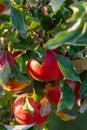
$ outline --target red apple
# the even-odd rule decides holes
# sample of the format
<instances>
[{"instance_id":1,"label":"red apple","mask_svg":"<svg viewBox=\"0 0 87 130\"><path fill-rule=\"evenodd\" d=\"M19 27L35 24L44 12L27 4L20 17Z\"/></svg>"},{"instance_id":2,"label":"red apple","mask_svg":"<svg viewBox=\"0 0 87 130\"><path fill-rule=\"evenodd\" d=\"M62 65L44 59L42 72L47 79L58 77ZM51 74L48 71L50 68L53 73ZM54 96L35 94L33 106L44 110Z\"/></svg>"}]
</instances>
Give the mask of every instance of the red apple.
<instances>
[{"instance_id":1,"label":"red apple","mask_svg":"<svg viewBox=\"0 0 87 130\"><path fill-rule=\"evenodd\" d=\"M47 120L48 116L48 113L47 115L42 117L40 114L41 103L40 105L40 103L35 101L32 96L33 95L27 95L28 100L29 104L32 106L34 111L33 112L33 113L29 111L27 111L23 109L23 102L24 98L26 95L27 94L23 94L23 95L18 96L15 101L13 106L13 110L14 116L17 122L18 122L23 125L35 123L37 125L39 125L43 123Z\"/></svg>"},{"instance_id":2,"label":"red apple","mask_svg":"<svg viewBox=\"0 0 87 130\"><path fill-rule=\"evenodd\" d=\"M39 62L35 59L30 59L27 64L27 69L29 74L31 74L34 79L41 81L49 81L53 80L60 79L63 77L62 73L59 67L56 59L54 55L55 52L53 51L48 50L47 49L46 54L43 59L41 64L39 64Z\"/></svg>"},{"instance_id":3,"label":"red apple","mask_svg":"<svg viewBox=\"0 0 87 130\"><path fill-rule=\"evenodd\" d=\"M5 7L5 5L4 4L0 4L0 14L4 11Z\"/></svg>"},{"instance_id":4,"label":"red apple","mask_svg":"<svg viewBox=\"0 0 87 130\"><path fill-rule=\"evenodd\" d=\"M47 96L49 100L52 105L57 106L58 103L60 99L61 93L60 87L60 83L59 81L56 85L52 86L50 86L50 85L45 88L44 91Z\"/></svg>"},{"instance_id":5,"label":"red apple","mask_svg":"<svg viewBox=\"0 0 87 130\"><path fill-rule=\"evenodd\" d=\"M80 96L79 92L80 88L80 83L73 81L69 80L65 80L65 81L68 85L71 89L72 88L73 91L75 96L75 100L77 100Z\"/></svg>"},{"instance_id":6,"label":"red apple","mask_svg":"<svg viewBox=\"0 0 87 130\"><path fill-rule=\"evenodd\" d=\"M34 109L34 113L33 113L23 110L23 103L24 97L27 95L20 95L22 96L18 96L14 103L13 108L14 116L16 120L17 121L21 124L30 124L35 123L36 118L34 117L37 117L38 113L37 108L39 107L39 103L35 102L31 96L28 96L28 101L30 104Z\"/></svg>"}]
</instances>

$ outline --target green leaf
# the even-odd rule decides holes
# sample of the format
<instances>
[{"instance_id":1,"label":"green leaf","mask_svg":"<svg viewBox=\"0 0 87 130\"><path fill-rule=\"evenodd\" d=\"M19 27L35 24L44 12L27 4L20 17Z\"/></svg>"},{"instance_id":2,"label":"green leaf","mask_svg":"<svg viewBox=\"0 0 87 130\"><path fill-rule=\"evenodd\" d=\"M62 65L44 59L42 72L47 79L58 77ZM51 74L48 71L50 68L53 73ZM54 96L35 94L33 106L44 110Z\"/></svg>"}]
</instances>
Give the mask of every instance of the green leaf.
<instances>
[{"instance_id":1,"label":"green leaf","mask_svg":"<svg viewBox=\"0 0 87 130\"><path fill-rule=\"evenodd\" d=\"M0 129L3 130L8 130L2 125L0 125Z\"/></svg>"},{"instance_id":2,"label":"green leaf","mask_svg":"<svg viewBox=\"0 0 87 130\"><path fill-rule=\"evenodd\" d=\"M74 21L79 18L82 17L84 17L85 16L87 12L86 8L87 6L87 2L83 1L78 1L80 2L76 2L74 3L70 6L73 12L72 17L71 15L70 21L74 20Z\"/></svg>"},{"instance_id":3,"label":"green leaf","mask_svg":"<svg viewBox=\"0 0 87 130\"><path fill-rule=\"evenodd\" d=\"M36 0L29 0L29 2L31 5L36 3Z\"/></svg>"},{"instance_id":4,"label":"green leaf","mask_svg":"<svg viewBox=\"0 0 87 130\"><path fill-rule=\"evenodd\" d=\"M0 87L0 98L4 97L3 96L4 91L3 87Z\"/></svg>"},{"instance_id":5,"label":"green leaf","mask_svg":"<svg viewBox=\"0 0 87 130\"><path fill-rule=\"evenodd\" d=\"M56 13L55 11L52 17L54 26L55 25L58 25L60 26L62 23L64 23L66 18L69 17L70 13L71 13L69 9L65 8L63 4L60 9L60 11L59 9ZM58 27L57 32L59 29ZM52 29L52 31L53 31L53 30ZM59 25L59 24L60 24L60 25Z\"/></svg>"},{"instance_id":6,"label":"green leaf","mask_svg":"<svg viewBox=\"0 0 87 130\"><path fill-rule=\"evenodd\" d=\"M29 31L31 31L37 28L39 24L37 24L39 23L35 21L31 21L30 27L29 25L27 29Z\"/></svg>"},{"instance_id":7,"label":"green leaf","mask_svg":"<svg viewBox=\"0 0 87 130\"><path fill-rule=\"evenodd\" d=\"M26 53L24 53L16 57L16 64L17 62L20 68L20 72L23 73L25 72L26 68L26 63L29 59L31 54L31 51L27 50L29 51L26 51Z\"/></svg>"},{"instance_id":8,"label":"green leaf","mask_svg":"<svg viewBox=\"0 0 87 130\"><path fill-rule=\"evenodd\" d=\"M5 15L0 15L0 20L4 22L6 21L10 21L10 20L9 16Z\"/></svg>"},{"instance_id":9,"label":"green leaf","mask_svg":"<svg viewBox=\"0 0 87 130\"><path fill-rule=\"evenodd\" d=\"M32 115L34 113L34 109L31 104L30 104L27 96L25 96L23 100L23 110L31 113Z\"/></svg>"},{"instance_id":10,"label":"green leaf","mask_svg":"<svg viewBox=\"0 0 87 130\"><path fill-rule=\"evenodd\" d=\"M6 28L7 31L9 27L9 23L7 22L3 23L1 23L0 26L0 38Z\"/></svg>"},{"instance_id":11,"label":"green leaf","mask_svg":"<svg viewBox=\"0 0 87 130\"><path fill-rule=\"evenodd\" d=\"M62 55L55 55L58 62L58 64L60 68L61 71L65 77L66 78L70 80L71 80L75 81L80 82L80 78L78 74L74 68L74 67L69 59L69 58L66 57Z\"/></svg>"},{"instance_id":12,"label":"green leaf","mask_svg":"<svg viewBox=\"0 0 87 130\"><path fill-rule=\"evenodd\" d=\"M0 0L0 4L4 2L3 0Z\"/></svg>"},{"instance_id":13,"label":"green leaf","mask_svg":"<svg viewBox=\"0 0 87 130\"><path fill-rule=\"evenodd\" d=\"M13 0L17 3L15 4L22 4L24 0Z\"/></svg>"},{"instance_id":14,"label":"green leaf","mask_svg":"<svg viewBox=\"0 0 87 130\"><path fill-rule=\"evenodd\" d=\"M83 54L82 51L84 48L84 46L70 46L69 52L68 50L69 55L74 56L76 56L74 55L80 52Z\"/></svg>"},{"instance_id":15,"label":"green leaf","mask_svg":"<svg viewBox=\"0 0 87 130\"><path fill-rule=\"evenodd\" d=\"M85 79L82 83L80 89L80 96L83 97L84 97L84 96L87 92L87 79Z\"/></svg>"},{"instance_id":16,"label":"green leaf","mask_svg":"<svg viewBox=\"0 0 87 130\"><path fill-rule=\"evenodd\" d=\"M46 51L43 52L44 54L40 53L42 52L37 52L39 51L43 51L42 50L38 50L38 51L33 51L32 50L31 57L31 58L36 59L39 63L40 64L41 64L44 57L44 56L45 52ZM38 48L37 46L36 48Z\"/></svg>"},{"instance_id":17,"label":"green leaf","mask_svg":"<svg viewBox=\"0 0 87 130\"><path fill-rule=\"evenodd\" d=\"M5 104L6 103L12 98L13 94L12 92L4 90L6 91L3 93L3 97L0 98L0 106L4 106Z\"/></svg>"},{"instance_id":18,"label":"green leaf","mask_svg":"<svg viewBox=\"0 0 87 130\"><path fill-rule=\"evenodd\" d=\"M40 57L44 56L46 53L46 52L43 48L38 45L38 46L35 47L34 50Z\"/></svg>"},{"instance_id":19,"label":"green leaf","mask_svg":"<svg viewBox=\"0 0 87 130\"><path fill-rule=\"evenodd\" d=\"M7 35L7 39L5 40L10 41L17 43L20 42L20 41L15 32L9 32Z\"/></svg>"},{"instance_id":20,"label":"green leaf","mask_svg":"<svg viewBox=\"0 0 87 130\"><path fill-rule=\"evenodd\" d=\"M7 113L3 116L0 118L0 122L2 125L7 122L9 122L7 121L11 119L11 113L9 112ZM0 129L3 130L8 130L6 129Z\"/></svg>"},{"instance_id":21,"label":"green leaf","mask_svg":"<svg viewBox=\"0 0 87 130\"><path fill-rule=\"evenodd\" d=\"M87 69L85 70L79 74L80 78L82 82L86 79L87 79Z\"/></svg>"},{"instance_id":22,"label":"green leaf","mask_svg":"<svg viewBox=\"0 0 87 130\"><path fill-rule=\"evenodd\" d=\"M51 17L47 16L45 16L42 14L38 12L37 14L38 20L39 18L40 25L45 31L49 31L50 30L54 27Z\"/></svg>"},{"instance_id":23,"label":"green leaf","mask_svg":"<svg viewBox=\"0 0 87 130\"><path fill-rule=\"evenodd\" d=\"M87 30L86 33L82 36L76 39L78 40L74 41L76 42L72 44L74 45L81 46L87 46Z\"/></svg>"},{"instance_id":24,"label":"green leaf","mask_svg":"<svg viewBox=\"0 0 87 130\"><path fill-rule=\"evenodd\" d=\"M28 38L24 39L19 37L19 42L14 42L13 44L13 48L23 50L33 50L34 47L33 40L30 35Z\"/></svg>"},{"instance_id":25,"label":"green leaf","mask_svg":"<svg viewBox=\"0 0 87 130\"><path fill-rule=\"evenodd\" d=\"M40 101L43 96L44 83L39 81L34 80L34 92L33 96L36 101Z\"/></svg>"},{"instance_id":26,"label":"green leaf","mask_svg":"<svg viewBox=\"0 0 87 130\"><path fill-rule=\"evenodd\" d=\"M28 75L24 74L20 72L20 66L19 68L18 64L15 64L12 69L10 76L10 78L12 78L16 77L18 80L18 81L22 82L20 81L26 81L29 85L31 82Z\"/></svg>"},{"instance_id":27,"label":"green leaf","mask_svg":"<svg viewBox=\"0 0 87 130\"><path fill-rule=\"evenodd\" d=\"M61 97L57 107L57 111L60 111L66 108L71 109L72 109L73 105L74 107L74 102L75 100L73 92L71 88L63 81L61 81Z\"/></svg>"},{"instance_id":28,"label":"green leaf","mask_svg":"<svg viewBox=\"0 0 87 130\"><path fill-rule=\"evenodd\" d=\"M4 66L1 68L0 73L0 84L1 86L6 83L10 75L11 69L10 71L10 67L7 61Z\"/></svg>"},{"instance_id":29,"label":"green leaf","mask_svg":"<svg viewBox=\"0 0 87 130\"><path fill-rule=\"evenodd\" d=\"M4 115L5 113L9 112L9 108L7 104L5 102L4 106L0 106L0 117Z\"/></svg>"},{"instance_id":30,"label":"green leaf","mask_svg":"<svg viewBox=\"0 0 87 130\"><path fill-rule=\"evenodd\" d=\"M51 0L51 4L54 11L58 10L60 6L64 3L65 0Z\"/></svg>"},{"instance_id":31,"label":"green leaf","mask_svg":"<svg viewBox=\"0 0 87 130\"><path fill-rule=\"evenodd\" d=\"M23 72L25 68L25 62L23 62L23 58L20 56L19 55L16 59L16 61L19 65L20 67L20 71Z\"/></svg>"},{"instance_id":32,"label":"green leaf","mask_svg":"<svg viewBox=\"0 0 87 130\"><path fill-rule=\"evenodd\" d=\"M26 35L26 32L25 25L23 12L13 7L11 7L11 18L12 22L14 25L14 26L23 37L27 36Z\"/></svg>"},{"instance_id":33,"label":"green leaf","mask_svg":"<svg viewBox=\"0 0 87 130\"><path fill-rule=\"evenodd\" d=\"M84 25L85 25L84 20L85 19L78 19L76 23L70 28L59 33L53 38L51 38L51 39L46 42L48 43L45 43L44 47L50 49L54 49L58 47L63 45L64 44L70 44L68 45L75 43L75 42L77 39L78 38L82 35L83 35L83 33L84 27L86 29Z\"/></svg>"}]
</instances>

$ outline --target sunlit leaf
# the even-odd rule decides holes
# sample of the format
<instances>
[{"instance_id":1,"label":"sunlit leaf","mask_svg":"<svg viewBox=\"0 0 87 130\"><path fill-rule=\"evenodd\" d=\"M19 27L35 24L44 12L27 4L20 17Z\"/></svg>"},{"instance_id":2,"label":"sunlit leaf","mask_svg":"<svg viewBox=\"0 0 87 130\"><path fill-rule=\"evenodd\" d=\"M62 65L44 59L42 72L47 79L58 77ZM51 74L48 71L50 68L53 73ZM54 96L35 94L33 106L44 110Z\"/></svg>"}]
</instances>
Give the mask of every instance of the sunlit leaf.
<instances>
[{"instance_id":1,"label":"sunlit leaf","mask_svg":"<svg viewBox=\"0 0 87 130\"><path fill-rule=\"evenodd\" d=\"M59 33L53 38L47 41L47 42L44 46L49 49L54 49L64 44L69 44L70 45L71 44L72 46L73 42L74 44L77 39L78 38L82 35L83 35L83 31L82 33L83 29L84 28L85 28L84 24L84 20L80 19L72 26L72 27L67 30L64 31Z\"/></svg>"},{"instance_id":2,"label":"sunlit leaf","mask_svg":"<svg viewBox=\"0 0 87 130\"><path fill-rule=\"evenodd\" d=\"M38 22L34 21L31 21L30 27L29 25L27 29L29 30L27 31L30 31L37 28L38 26Z\"/></svg>"},{"instance_id":3,"label":"sunlit leaf","mask_svg":"<svg viewBox=\"0 0 87 130\"><path fill-rule=\"evenodd\" d=\"M20 68L20 72L23 72L23 74L26 70L26 63L29 59L29 57L31 53L29 55L29 52L27 52L23 54L18 56L17 58L16 56L16 61L18 64Z\"/></svg>"},{"instance_id":4,"label":"sunlit leaf","mask_svg":"<svg viewBox=\"0 0 87 130\"><path fill-rule=\"evenodd\" d=\"M80 1L78 2L73 3L70 7L72 9L73 13L70 19L71 20L75 20L80 17L84 17L87 12L86 6L87 8L87 2L81 1Z\"/></svg>"},{"instance_id":5,"label":"sunlit leaf","mask_svg":"<svg viewBox=\"0 0 87 130\"><path fill-rule=\"evenodd\" d=\"M43 90L44 86L43 82L38 81L34 80L34 91L33 96L36 101L40 101L43 96Z\"/></svg>"}]
</instances>

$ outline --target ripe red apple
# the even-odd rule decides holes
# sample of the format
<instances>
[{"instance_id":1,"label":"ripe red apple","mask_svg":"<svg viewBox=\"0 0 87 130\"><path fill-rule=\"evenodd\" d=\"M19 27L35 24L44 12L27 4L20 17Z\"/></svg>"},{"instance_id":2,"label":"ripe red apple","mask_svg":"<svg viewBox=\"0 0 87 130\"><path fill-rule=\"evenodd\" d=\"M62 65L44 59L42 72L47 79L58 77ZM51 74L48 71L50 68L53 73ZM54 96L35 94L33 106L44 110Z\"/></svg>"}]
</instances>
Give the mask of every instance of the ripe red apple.
<instances>
[{"instance_id":1,"label":"ripe red apple","mask_svg":"<svg viewBox=\"0 0 87 130\"><path fill-rule=\"evenodd\" d=\"M4 11L5 7L5 5L4 4L0 4L0 14Z\"/></svg>"},{"instance_id":2,"label":"ripe red apple","mask_svg":"<svg viewBox=\"0 0 87 130\"><path fill-rule=\"evenodd\" d=\"M65 80L65 81L68 85L68 86L72 88L73 91L75 96L75 100L77 100L80 96L79 92L80 88L80 83L73 81L69 80Z\"/></svg>"},{"instance_id":3,"label":"ripe red apple","mask_svg":"<svg viewBox=\"0 0 87 130\"><path fill-rule=\"evenodd\" d=\"M62 73L59 67L56 59L54 55L55 52L56 54L56 52L48 50L47 50L45 55L43 59L41 64L39 64L39 62L35 59L30 59L27 64L27 69L29 74L31 74L34 79L41 81L49 81L53 80L60 79L63 77Z\"/></svg>"},{"instance_id":4,"label":"ripe red apple","mask_svg":"<svg viewBox=\"0 0 87 130\"><path fill-rule=\"evenodd\" d=\"M60 83L59 81L56 85L52 86L50 86L50 85L45 88L44 91L47 96L49 100L52 105L57 106L58 103L60 99L61 93L60 87Z\"/></svg>"},{"instance_id":5,"label":"ripe red apple","mask_svg":"<svg viewBox=\"0 0 87 130\"><path fill-rule=\"evenodd\" d=\"M23 102L24 98L26 95L27 94L23 94L23 95L18 96L15 101L13 106L13 110L14 116L16 120L17 121L21 124L23 125L35 123L37 125L39 125L43 123L47 120L48 116L48 113L47 115L42 117L40 114L41 103L40 105L40 103L35 101L32 96L33 95L27 95L28 100L29 103L32 107L34 111L33 112L33 113L29 111L24 110L23 107Z\"/></svg>"}]
</instances>

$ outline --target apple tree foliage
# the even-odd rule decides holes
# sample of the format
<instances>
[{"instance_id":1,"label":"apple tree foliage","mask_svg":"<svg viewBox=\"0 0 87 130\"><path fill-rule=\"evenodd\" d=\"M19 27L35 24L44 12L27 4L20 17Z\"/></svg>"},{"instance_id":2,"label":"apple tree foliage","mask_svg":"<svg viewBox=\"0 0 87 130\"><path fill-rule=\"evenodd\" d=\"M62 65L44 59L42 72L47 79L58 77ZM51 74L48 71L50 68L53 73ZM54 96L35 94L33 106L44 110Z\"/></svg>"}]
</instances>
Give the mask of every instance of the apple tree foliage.
<instances>
[{"instance_id":1,"label":"apple tree foliage","mask_svg":"<svg viewBox=\"0 0 87 130\"><path fill-rule=\"evenodd\" d=\"M8 64L7 61L1 70L0 68L0 86L7 81L7 80L10 75L10 78L16 77L19 81L27 81L29 85L28 88L30 92L33 87L35 90L35 97L38 101L43 92L44 85L43 82L37 81L33 79L26 74L24 74L24 72L26 68L26 62L31 58L35 58L39 63L40 61L40 64L42 59L45 54L46 50L52 50L56 49L60 50L63 54L64 55L56 55L55 53L55 56L58 61L59 66L61 71L62 71L64 78L67 79L77 82L81 83L81 87L79 92L80 96L80 100L82 100L85 96L87 92L87 65L86 64L85 71L83 67L81 71L78 69L80 65L77 61L77 66L74 66L73 61L80 59L83 61L87 62L86 59L87 51L86 53L87 43L87 2L84 0L0 0L0 4L4 4L5 5L5 9L0 15L0 44L4 44L8 45L8 50L12 52L19 51L23 52L17 57L16 58L16 64L12 67L14 68L10 69ZM62 95L60 100L57 106L57 108L53 107L52 108L53 110L55 115L58 115L58 112L67 110L71 111L76 103L72 90L68 87L66 83L62 80L61 83L61 87ZM12 117L11 113L11 109L8 104L14 93L5 90L4 91L2 87L0 87L0 124L3 125L3 123L8 122ZM45 124L43 124L43 128L46 130L50 129L51 121L52 123L52 117L50 116ZM36 129L36 125L30 129L31 130L32 130ZM84 63L82 61L81 65L84 66L82 63ZM56 130L55 125L53 129L55 129ZM54 118L53 118L54 121L56 119ZM57 114L55 114L56 111ZM56 117L59 118L59 116ZM1 65L1 60L0 63Z\"/></svg>"}]
</instances>

